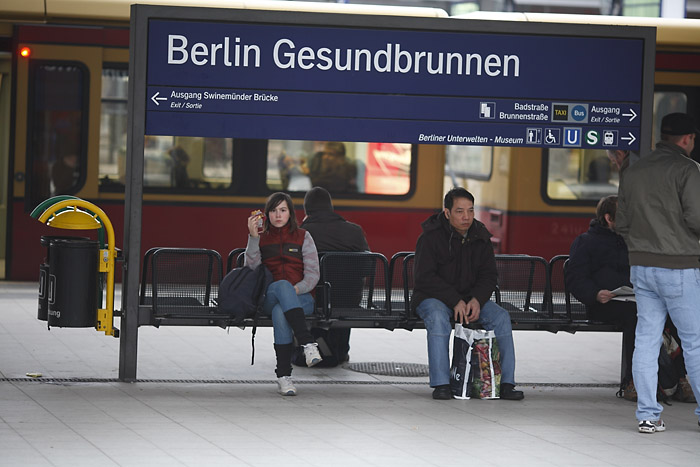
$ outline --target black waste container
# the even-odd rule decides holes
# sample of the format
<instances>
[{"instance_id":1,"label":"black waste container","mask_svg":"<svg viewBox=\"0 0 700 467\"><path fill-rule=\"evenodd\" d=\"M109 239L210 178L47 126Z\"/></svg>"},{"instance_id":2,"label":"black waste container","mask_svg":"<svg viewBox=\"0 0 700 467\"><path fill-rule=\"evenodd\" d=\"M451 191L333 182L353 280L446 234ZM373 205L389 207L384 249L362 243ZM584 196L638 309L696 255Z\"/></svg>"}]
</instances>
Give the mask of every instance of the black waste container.
<instances>
[{"instance_id":1,"label":"black waste container","mask_svg":"<svg viewBox=\"0 0 700 467\"><path fill-rule=\"evenodd\" d=\"M99 243L93 240L59 239L50 240L50 247L48 301L48 325L59 327L96 327L99 248Z\"/></svg>"},{"instance_id":2,"label":"black waste container","mask_svg":"<svg viewBox=\"0 0 700 467\"><path fill-rule=\"evenodd\" d=\"M57 236L42 236L40 240L41 245L46 247L46 256L43 263L40 266L39 289L38 320L47 321L48 317L48 289L49 263L51 254L50 249L50 244L51 240L62 239L69 240L89 240L89 238L83 237Z\"/></svg>"}]
</instances>

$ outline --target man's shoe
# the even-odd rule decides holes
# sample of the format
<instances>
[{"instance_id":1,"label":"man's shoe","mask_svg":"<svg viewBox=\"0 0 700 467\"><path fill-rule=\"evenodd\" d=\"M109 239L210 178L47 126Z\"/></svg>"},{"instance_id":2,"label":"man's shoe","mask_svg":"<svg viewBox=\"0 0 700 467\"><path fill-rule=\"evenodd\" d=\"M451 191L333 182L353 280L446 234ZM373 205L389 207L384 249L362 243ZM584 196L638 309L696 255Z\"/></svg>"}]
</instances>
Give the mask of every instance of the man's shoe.
<instances>
[{"instance_id":1,"label":"man's shoe","mask_svg":"<svg viewBox=\"0 0 700 467\"><path fill-rule=\"evenodd\" d=\"M639 422L638 427L640 433L647 433L651 434L657 432L662 432L666 430L663 420L660 419L655 421L649 420L643 420Z\"/></svg>"},{"instance_id":2,"label":"man's shoe","mask_svg":"<svg viewBox=\"0 0 700 467\"><path fill-rule=\"evenodd\" d=\"M282 376L277 379L277 382L280 394L286 396L294 396L298 393L292 381L291 376Z\"/></svg>"},{"instance_id":3,"label":"man's shoe","mask_svg":"<svg viewBox=\"0 0 700 467\"><path fill-rule=\"evenodd\" d=\"M449 400L453 398L452 391L449 385L442 385L434 388L434 390L432 394L432 398L438 400Z\"/></svg>"},{"instance_id":4,"label":"man's shoe","mask_svg":"<svg viewBox=\"0 0 700 467\"><path fill-rule=\"evenodd\" d=\"M315 343L306 344L303 346L303 350L307 367L311 367L314 366L322 361L322 358L318 349L318 344L314 342Z\"/></svg>"},{"instance_id":5,"label":"man's shoe","mask_svg":"<svg viewBox=\"0 0 700 467\"><path fill-rule=\"evenodd\" d=\"M500 398L506 400L520 400L524 399L524 395L523 391L515 390L515 385L507 383L502 383L500 391Z\"/></svg>"}]
</instances>

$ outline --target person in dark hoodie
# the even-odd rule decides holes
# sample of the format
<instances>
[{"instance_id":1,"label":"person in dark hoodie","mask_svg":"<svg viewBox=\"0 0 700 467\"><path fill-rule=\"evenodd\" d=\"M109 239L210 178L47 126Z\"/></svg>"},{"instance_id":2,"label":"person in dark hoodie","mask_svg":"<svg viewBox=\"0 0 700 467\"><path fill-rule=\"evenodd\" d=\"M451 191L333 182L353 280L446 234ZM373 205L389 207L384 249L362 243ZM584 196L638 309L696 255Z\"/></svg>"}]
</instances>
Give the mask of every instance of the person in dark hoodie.
<instances>
[{"instance_id":1,"label":"person in dark hoodie","mask_svg":"<svg viewBox=\"0 0 700 467\"><path fill-rule=\"evenodd\" d=\"M483 224L474 218L474 196L463 188L457 187L450 190L444 197L444 210L433 215L422 223L423 232L417 240L414 270L415 285L411 305L425 323L427 335L430 386L434 388L432 398L437 399L451 399L449 341L452 328L451 318L463 324L479 321L486 330L494 330L501 354L501 399L520 400L524 398L523 392L515 389L515 357L511 323L509 313L489 299L497 286L497 271L494 253L490 240L491 235Z\"/></svg>"},{"instance_id":2,"label":"person in dark hoodie","mask_svg":"<svg viewBox=\"0 0 700 467\"><path fill-rule=\"evenodd\" d=\"M623 238L614 231L618 197L614 194L600 199L596 209L596 218L591 220L589 230L576 238L570 248L570 256L565 272L565 280L567 288L573 296L586 306L588 317L594 320L609 323L620 323L623 327L623 340L626 355L633 356L634 340L637 317L636 303L614 300L615 295L612 291L623 286L631 287L628 250ZM632 380L632 363L631 358L625 364L624 373L622 381L624 397L629 400L636 400L636 394Z\"/></svg>"},{"instance_id":3,"label":"person in dark hoodie","mask_svg":"<svg viewBox=\"0 0 700 467\"><path fill-rule=\"evenodd\" d=\"M330 193L324 187L314 187L306 193L304 200L304 208L306 216L301 226L309 232L313 238L319 252L342 251L357 252L370 250L362 228L358 225L347 221L342 217L334 212Z\"/></svg>"},{"instance_id":4,"label":"person in dark hoodie","mask_svg":"<svg viewBox=\"0 0 700 467\"><path fill-rule=\"evenodd\" d=\"M362 228L358 225L347 221L334 211L330 194L324 187L314 187L307 192L304 199L304 209L306 216L301 226L310 233L319 252L356 252L369 251L369 246ZM333 367L348 360L350 332L350 328L334 328L327 330L319 328L312 328L311 332L316 339L323 355L323 361L317 366L324 367ZM304 362L303 353L298 349L293 363L303 366ZM362 285L360 281L359 286L361 291Z\"/></svg>"}]
</instances>

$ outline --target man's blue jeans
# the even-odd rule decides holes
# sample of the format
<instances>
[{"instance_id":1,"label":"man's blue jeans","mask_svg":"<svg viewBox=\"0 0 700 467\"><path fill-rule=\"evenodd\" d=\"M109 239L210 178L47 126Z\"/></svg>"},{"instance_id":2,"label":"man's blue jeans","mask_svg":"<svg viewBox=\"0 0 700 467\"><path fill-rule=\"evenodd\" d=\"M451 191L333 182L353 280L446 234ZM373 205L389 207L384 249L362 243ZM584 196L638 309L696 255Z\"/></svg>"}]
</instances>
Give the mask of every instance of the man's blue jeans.
<instances>
[{"instance_id":1,"label":"man's blue jeans","mask_svg":"<svg viewBox=\"0 0 700 467\"><path fill-rule=\"evenodd\" d=\"M451 309L440 300L430 298L421 302L417 308L417 312L425 324L427 333L430 387L450 384L450 370L449 341L453 326L451 321L454 316L454 310ZM511 323L508 312L490 300L483 305L478 322L482 324L485 330L494 330L497 339L501 357L501 382L515 385L514 373L515 369L515 357Z\"/></svg>"},{"instance_id":2,"label":"man's blue jeans","mask_svg":"<svg viewBox=\"0 0 700 467\"><path fill-rule=\"evenodd\" d=\"M289 282L285 280L279 280L269 285L263 306L263 311L272 317L273 327L274 343L279 345L290 344L293 342L293 332L284 314L284 312L294 308L302 308L305 315L309 315L313 313L314 309L314 299L310 293L297 295L293 285Z\"/></svg>"},{"instance_id":3,"label":"man's blue jeans","mask_svg":"<svg viewBox=\"0 0 700 467\"><path fill-rule=\"evenodd\" d=\"M638 320L635 337L635 348L633 356L633 378L638 397L636 416L638 420L659 420L663 408L656 398L658 379L658 359L665 322L668 314L676 327L681 340L688 379L698 401L700 396L700 269L672 269L638 266L631 266L631 281L635 290ZM700 404L694 411L700 419Z\"/></svg>"}]
</instances>

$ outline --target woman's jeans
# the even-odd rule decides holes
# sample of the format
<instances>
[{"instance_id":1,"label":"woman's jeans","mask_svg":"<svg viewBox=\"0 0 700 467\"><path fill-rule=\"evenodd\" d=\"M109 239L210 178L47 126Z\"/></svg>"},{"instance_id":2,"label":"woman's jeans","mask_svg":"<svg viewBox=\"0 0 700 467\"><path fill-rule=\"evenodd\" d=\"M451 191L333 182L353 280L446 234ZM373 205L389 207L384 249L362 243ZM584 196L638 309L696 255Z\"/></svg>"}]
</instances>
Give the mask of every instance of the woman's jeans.
<instances>
[{"instance_id":1,"label":"woman's jeans","mask_svg":"<svg viewBox=\"0 0 700 467\"><path fill-rule=\"evenodd\" d=\"M417 308L417 313L424 322L427 332L430 387L450 384L450 373L449 340L453 328L452 321L455 312L438 299L429 298L421 302ZM501 382L515 385L514 373L515 369L515 358L510 317L508 312L490 300L483 305L478 322L482 324L484 329L495 331L501 357Z\"/></svg>"},{"instance_id":2,"label":"woman's jeans","mask_svg":"<svg viewBox=\"0 0 700 467\"><path fill-rule=\"evenodd\" d=\"M681 340L688 379L696 397L700 402L700 269L673 269L639 266L631 266L631 281L634 286L637 303L637 322L633 363L633 374L635 387L638 397L636 416L638 420L659 420L663 407L656 399L658 380L658 360L662 339L662 335L668 313L675 325ZM695 410L695 414L700 418L700 404Z\"/></svg>"},{"instance_id":3,"label":"woman's jeans","mask_svg":"<svg viewBox=\"0 0 700 467\"><path fill-rule=\"evenodd\" d=\"M314 299L310 293L297 295L295 290L292 284L285 280L279 280L269 285L263 306L263 311L272 317L273 327L274 343L280 345L293 343L293 331L284 314L285 312L294 308L302 308L306 316L311 315L314 311Z\"/></svg>"}]
</instances>

